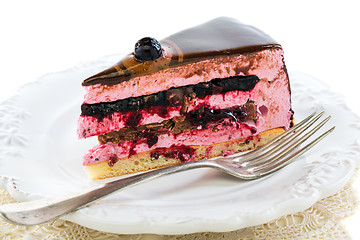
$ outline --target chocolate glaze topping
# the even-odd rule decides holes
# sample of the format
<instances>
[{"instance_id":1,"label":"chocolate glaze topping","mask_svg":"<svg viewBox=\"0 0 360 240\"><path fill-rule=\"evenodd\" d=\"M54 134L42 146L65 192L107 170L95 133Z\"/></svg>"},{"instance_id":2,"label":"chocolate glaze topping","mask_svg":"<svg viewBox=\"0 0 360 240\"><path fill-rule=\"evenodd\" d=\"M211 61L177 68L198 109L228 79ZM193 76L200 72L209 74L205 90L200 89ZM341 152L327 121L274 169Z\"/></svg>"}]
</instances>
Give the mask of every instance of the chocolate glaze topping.
<instances>
[{"instance_id":1,"label":"chocolate glaze topping","mask_svg":"<svg viewBox=\"0 0 360 240\"><path fill-rule=\"evenodd\" d=\"M142 62L135 59L133 53L126 55L122 60L112 67L89 78L83 81L83 86L88 86L97 84L108 85L114 85L138 76L153 73L160 70L206 59L260 51L265 49L274 48L282 48L279 44L269 36L263 32L251 26L245 25L234 19L226 17L220 17L195 27L184 30L170 36L160 41L163 51L163 55L159 58L155 60Z\"/></svg>"}]
</instances>

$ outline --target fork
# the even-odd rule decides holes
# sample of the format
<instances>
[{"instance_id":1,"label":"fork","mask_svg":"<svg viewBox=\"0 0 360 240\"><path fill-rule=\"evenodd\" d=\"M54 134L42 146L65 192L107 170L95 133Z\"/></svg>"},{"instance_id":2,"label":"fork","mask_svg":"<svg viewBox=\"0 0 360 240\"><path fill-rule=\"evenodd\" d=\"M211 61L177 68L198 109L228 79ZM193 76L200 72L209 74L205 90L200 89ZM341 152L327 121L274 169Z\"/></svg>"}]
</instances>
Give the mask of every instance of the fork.
<instances>
[{"instance_id":1,"label":"fork","mask_svg":"<svg viewBox=\"0 0 360 240\"><path fill-rule=\"evenodd\" d=\"M312 127L317 120L325 113L323 112L317 115L313 113L296 125L263 146L251 151L244 153L240 153L225 157L218 157L210 159L183 163L178 165L161 168L113 181L75 193L67 194L62 196L20 203L14 203L0 206L0 216L4 219L12 223L20 225L34 225L44 223L86 206L91 203L110 194L159 177L185 171L192 169L209 167L214 168L241 179L249 180L259 178L274 172L285 166L311 148L326 136L333 131L335 127L331 128L303 147L298 147L307 140L329 120L330 116L326 118L317 125Z\"/></svg>"}]
</instances>

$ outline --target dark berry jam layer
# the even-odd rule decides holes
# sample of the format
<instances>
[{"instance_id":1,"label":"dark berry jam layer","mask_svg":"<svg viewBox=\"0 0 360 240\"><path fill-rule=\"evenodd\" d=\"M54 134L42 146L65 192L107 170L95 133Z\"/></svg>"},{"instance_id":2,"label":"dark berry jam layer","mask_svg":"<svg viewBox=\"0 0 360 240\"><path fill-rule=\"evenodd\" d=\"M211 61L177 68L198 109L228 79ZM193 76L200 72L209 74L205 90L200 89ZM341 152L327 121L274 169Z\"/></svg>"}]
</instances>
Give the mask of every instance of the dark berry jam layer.
<instances>
[{"instance_id":1,"label":"dark berry jam layer","mask_svg":"<svg viewBox=\"0 0 360 240\"><path fill-rule=\"evenodd\" d=\"M194 148L187 146L176 146L174 145L169 148L158 148L152 151L151 154L151 158L156 159L157 159L161 156L163 156L167 158L171 158L180 160L182 162L187 162L192 160L196 157L194 155L196 151Z\"/></svg>"},{"instance_id":2,"label":"dark berry jam layer","mask_svg":"<svg viewBox=\"0 0 360 240\"><path fill-rule=\"evenodd\" d=\"M214 132L219 131L219 126L226 124L235 124L239 127L239 123L245 122L249 120L257 120L257 114L256 107L253 101L248 101L247 103L241 106L236 106L224 109L212 109L208 106L204 105L199 107L198 109L185 114L184 116L166 120L161 123L157 123L137 126L135 127L123 128L119 131L115 131L100 135L98 137L100 143L104 144L108 142L119 143L127 141L132 141L138 143L147 143L148 147L150 148L157 143L159 135L168 134L173 134L175 135L200 128L205 129L211 128Z\"/></svg>"},{"instance_id":3,"label":"dark berry jam layer","mask_svg":"<svg viewBox=\"0 0 360 240\"><path fill-rule=\"evenodd\" d=\"M136 112L140 110L152 107L156 107L161 117L161 110L164 110L164 116L168 113L164 109L168 106L181 106L182 113L185 113L190 101L195 98L203 98L209 95L219 94L223 94L227 92L238 90L239 91L249 91L254 88L256 84L260 81L258 77L253 75L248 76L237 76L220 79L214 79L210 82L197 84L174 88L149 95L129 98L112 102L91 104L82 104L81 109L83 116L89 116L97 118L100 122L105 117L109 117L112 113L119 112L123 113L128 112L134 112L129 121L132 123L140 120Z\"/></svg>"}]
</instances>

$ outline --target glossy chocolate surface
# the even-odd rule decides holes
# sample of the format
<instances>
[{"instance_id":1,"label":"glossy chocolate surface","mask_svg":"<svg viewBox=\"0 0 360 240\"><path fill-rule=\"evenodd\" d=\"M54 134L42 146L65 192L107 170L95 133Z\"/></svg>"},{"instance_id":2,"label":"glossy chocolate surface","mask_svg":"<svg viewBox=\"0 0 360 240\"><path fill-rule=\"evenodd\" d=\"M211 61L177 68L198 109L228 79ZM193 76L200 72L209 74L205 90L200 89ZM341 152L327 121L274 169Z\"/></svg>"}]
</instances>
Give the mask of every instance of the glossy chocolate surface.
<instances>
[{"instance_id":1,"label":"glossy chocolate surface","mask_svg":"<svg viewBox=\"0 0 360 240\"><path fill-rule=\"evenodd\" d=\"M176 33L160 41L163 51L163 56L155 60L142 62L135 59L133 53L127 55L118 63L112 67L89 78L83 81L84 86L99 84L111 86L141 75L150 74L160 70L202 60L216 57L229 56L239 54L246 54L272 48L282 48L279 44L269 36L263 32L251 26L245 25L234 19L225 17L220 17L200 25Z\"/></svg>"}]
</instances>

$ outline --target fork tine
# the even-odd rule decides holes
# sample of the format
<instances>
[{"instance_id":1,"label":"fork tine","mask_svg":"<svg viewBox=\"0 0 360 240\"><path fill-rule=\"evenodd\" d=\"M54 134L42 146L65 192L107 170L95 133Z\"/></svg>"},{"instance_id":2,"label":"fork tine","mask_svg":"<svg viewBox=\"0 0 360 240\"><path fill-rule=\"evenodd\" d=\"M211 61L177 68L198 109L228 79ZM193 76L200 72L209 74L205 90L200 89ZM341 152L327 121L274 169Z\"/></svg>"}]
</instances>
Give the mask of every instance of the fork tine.
<instances>
[{"instance_id":1,"label":"fork tine","mask_svg":"<svg viewBox=\"0 0 360 240\"><path fill-rule=\"evenodd\" d=\"M246 166L251 166L256 165L260 162L261 162L265 159L267 159L273 154L284 148L290 144L290 143L304 132L311 126L322 116L324 112L322 112L310 120L304 123L299 130L295 132L294 129L290 130L287 130L290 132L286 135L291 135L289 136L285 136L288 138L282 139L281 143L276 143L273 148L266 149L266 151L255 158L248 159L250 158L241 159L242 163L240 164L245 167ZM330 115L329 117L322 121L316 128L317 130L327 122L330 118Z\"/></svg>"},{"instance_id":2,"label":"fork tine","mask_svg":"<svg viewBox=\"0 0 360 240\"><path fill-rule=\"evenodd\" d=\"M279 158L282 158L286 156L303 143L308 139L324 125L330 118L330 116L329 116L321 122L311 130L303 136L291 144L288 148L283 151L279 150L275 152L271 152L273 153L271 154L280 153L275 156L271 158L267 158L267 160L260 162L256 164L251 164L251 167L253 167L257 170L263 169L266 168L271 165L275 162L277 162Z\"/></svg>"},{"instance_id":3,"label":"fork tine","mask_svg":"<svg viewBox=\"0 0 360 240\"><path fill-rule=\"evenodd\" d=\"M295 159L303 154L310 149L315 145L318 143L335 129L335 126L334 126L322 134L314 140L290 156L284 159L282 158L285 156L280 157L277 162L276 162L272 165L266 168L260 170L254 171L254 174L256 174L256 178L272 173L285 166L292 162Z\"/></svg>"},{"instance_id":4,"label":"fork tine","mask_svg":"<svg viewBox=\"0 0 360 240\"><path fill-rule=\"evenodd\" d=\"M264 151L270 148L275 145L280 141L307 123L313 118L316 113L314 112L304 119L302 121L278 136L273 139L266 144L251 151L239 155L243 160L249 159L259 154L259 152ZM313 121L319 119L324 113L325 112L320 112L313 120Z\"/></svg>"}]
</instances>

